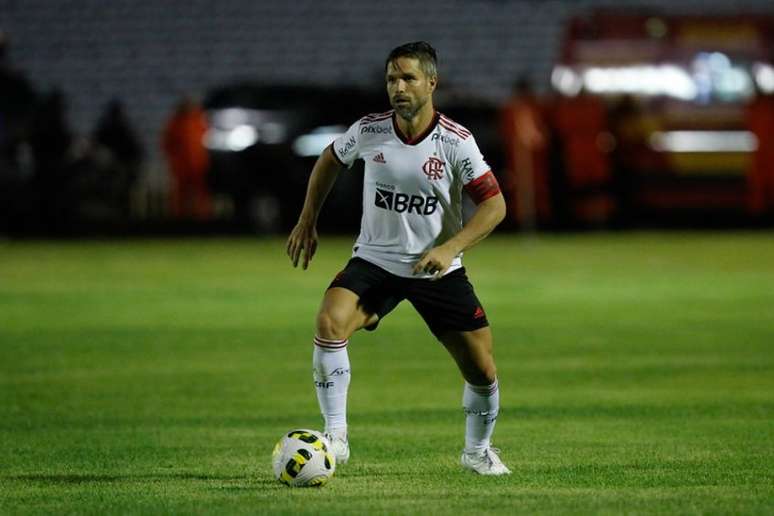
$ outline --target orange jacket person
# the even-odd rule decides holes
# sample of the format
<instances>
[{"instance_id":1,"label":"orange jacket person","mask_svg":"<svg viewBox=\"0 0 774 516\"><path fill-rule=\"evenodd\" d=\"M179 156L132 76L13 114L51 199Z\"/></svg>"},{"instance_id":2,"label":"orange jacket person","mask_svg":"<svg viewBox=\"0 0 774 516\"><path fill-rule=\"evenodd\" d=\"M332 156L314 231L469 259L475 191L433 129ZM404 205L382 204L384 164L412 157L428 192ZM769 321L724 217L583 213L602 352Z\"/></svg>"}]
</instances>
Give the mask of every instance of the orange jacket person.
<instances>
[{"instance_id":1,"label":"orange jacket person","mask_svg":"<svg viewBox=\"0 0 774 516\"><path fill-rule=\"evenodd\" d=\"M211 215L211 201L206 179L207 171L209 167L209 155L203 144L203 138L207 129L206 115L200 105L191 99L186 97L178 106L175 112L168 122L163 132L162 147L167 159L172 182L170 193L171 212L174 217L194 218L205 219Z\"/></svg>"}]
</instances>

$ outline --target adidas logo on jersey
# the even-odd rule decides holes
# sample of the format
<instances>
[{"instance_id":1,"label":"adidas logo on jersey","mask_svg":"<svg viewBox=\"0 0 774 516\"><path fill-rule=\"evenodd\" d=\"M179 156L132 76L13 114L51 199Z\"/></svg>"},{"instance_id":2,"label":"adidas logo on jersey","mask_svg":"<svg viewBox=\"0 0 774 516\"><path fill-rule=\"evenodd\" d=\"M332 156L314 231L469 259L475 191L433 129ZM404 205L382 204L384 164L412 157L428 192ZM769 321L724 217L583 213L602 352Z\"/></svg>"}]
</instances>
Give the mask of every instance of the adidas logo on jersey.
<instances>
[{"instance_id":1,"label":"adidas logo on jersey","mask_svg":"<svg viewBox=\"0 0 774 516\"><path fill-rule=\"evenodd\" d=\"M382 152L381 152L377 154L373 159L374 162L385 164L387 162L386 161Z\"/></svg>"}]
</instances>

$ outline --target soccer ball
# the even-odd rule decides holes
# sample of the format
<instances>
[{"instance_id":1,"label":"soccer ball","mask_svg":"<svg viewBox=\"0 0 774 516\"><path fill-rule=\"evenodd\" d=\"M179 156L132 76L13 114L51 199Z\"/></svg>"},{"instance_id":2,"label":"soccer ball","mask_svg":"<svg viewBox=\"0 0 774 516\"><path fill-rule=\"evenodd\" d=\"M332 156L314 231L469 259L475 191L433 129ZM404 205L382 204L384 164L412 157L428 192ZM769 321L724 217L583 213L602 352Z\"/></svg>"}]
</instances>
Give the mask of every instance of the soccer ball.
<instances>
[{"instance_id":1,"label":"soccer ball","mask_svg":"<svg viewBox=\"0 0 774 516\"><path fill-rule=\"evenodd\" d=\"M333 475L335 470L335 458L330 451L330 443L320 432L305 429L291 431L284 435L275 445L272 457L273 469L275 478L284 484L293 487L324 486Z\"/></svg>"}]
</instances>

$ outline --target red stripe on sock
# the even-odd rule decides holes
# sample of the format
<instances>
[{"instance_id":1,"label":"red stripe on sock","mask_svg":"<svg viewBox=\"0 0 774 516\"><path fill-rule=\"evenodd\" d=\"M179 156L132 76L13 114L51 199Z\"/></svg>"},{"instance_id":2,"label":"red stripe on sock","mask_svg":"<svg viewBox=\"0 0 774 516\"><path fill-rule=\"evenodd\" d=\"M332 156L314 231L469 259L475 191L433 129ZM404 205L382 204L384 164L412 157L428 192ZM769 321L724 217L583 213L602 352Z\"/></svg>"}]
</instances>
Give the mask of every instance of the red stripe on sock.
<instances>
[{"instance_id":1,"label":"red stripe on sock","mask_svg":"<svg viewBox=\"0 0 774 516\"><path fill-rule=\"evenodd\" d=\"M347 342L347 339L328 339L317 336L315 336L314 339L321 342L328 343L338 343Z\"/></svg>"},{"instance_id":2,"label":"red stripe on sock","mask_svg":"<svg viewBox=\"0 0 774 516\"><path fill-rule=\"evenodd\" d=\"M484 386L476 386L468 384L471 390L477 394L485 396L490 396L497 392L499 386L497 380L493 384Z\"/></svg>"},{"instance_id":3,"label":"red stripe on sock","mask_svg":"<svg viewBox=\"0 0 774 516\"><path fill-rule=\"evenodd\" d=\"M315 336L314 340L314 344L319 347L329 349L340 349L346 347L348 343L348 339L338 340L325 339Z\"/></svg>"}]
</instances>

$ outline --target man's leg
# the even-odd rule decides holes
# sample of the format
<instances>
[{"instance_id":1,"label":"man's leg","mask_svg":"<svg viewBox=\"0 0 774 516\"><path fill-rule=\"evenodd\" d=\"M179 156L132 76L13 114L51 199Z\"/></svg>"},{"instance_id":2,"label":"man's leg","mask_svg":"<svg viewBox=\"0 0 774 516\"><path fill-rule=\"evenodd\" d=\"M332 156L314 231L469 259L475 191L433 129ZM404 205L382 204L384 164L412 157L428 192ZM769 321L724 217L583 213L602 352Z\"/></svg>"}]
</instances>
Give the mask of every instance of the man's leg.
<instances>
[{"instance_id":1,"label":"man's leg","mask_svg":"<svg viewBox=\"0 0 774 516\"><path fill-rule=\"evenodd\" d=\"M345 463L349 457L346 415L347 393L351 375L347 347L349 337L357 330L376 321L378 317L366 313L358 303L359 298L357 294L345 288L334 287L327 290L317 316L316 333L314 341L313 366L314 381L320 408L325 421L325 434L329 436L337 461Z\"/></svg>"},{"instance_id":2,"label":"man's leg","mask_svg":"<svg viewBox=\"0 0 774 516\"><path fill-rule=\"evenodd\" d=\"M466 382L463 393L463 405L466 417L465 447L462 458L462 465L481 474L498 475L510 473L490 446L496 420L499 410L499 392L496 374L496 368L492 354L492 335L489 326L474 331L458 332L447 332L440 339L457 364Z\"/></svg>"}]
</instances>

